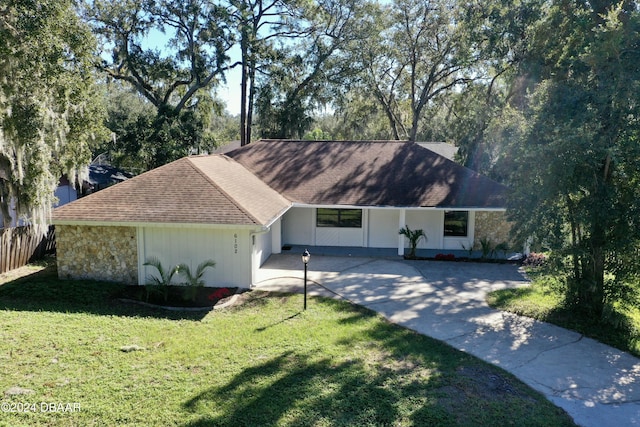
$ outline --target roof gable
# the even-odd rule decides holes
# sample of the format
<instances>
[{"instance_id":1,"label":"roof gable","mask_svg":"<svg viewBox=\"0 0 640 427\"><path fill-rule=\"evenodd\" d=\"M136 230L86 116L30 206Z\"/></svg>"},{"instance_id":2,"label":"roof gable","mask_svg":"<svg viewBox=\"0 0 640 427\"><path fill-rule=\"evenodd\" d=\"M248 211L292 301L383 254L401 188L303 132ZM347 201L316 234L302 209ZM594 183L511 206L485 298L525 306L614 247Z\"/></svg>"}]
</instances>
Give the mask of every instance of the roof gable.
<instances>
[{"instance_id":1,"label":"roof gable","mask_svg":"<svg viewBox=\"0 0 640 427\"><path fill-rule=\"evenodd\" d=\"M278 216L291 204L288 200L274 190L231 158L220 155L194 157L188 158L210 181L212 185L216 186L228 196L238 209L243 210L254 219L255 223L264 225L269 223Z\"/></svg>"},{"instance_id":2,"label":"roof gable","mask_svg":"<svg viewBox=\"0 0 640 427\"><path fill-rule=\"evenodd\" d=\"M226 154L240 163L275 190L294 202L321 205L393 206L408 207L474 208L504 208L506 187L494 181L414 143L394 141L313 141L263 140L240 148Z\"/></svg>"},{"instance_id":3,"label":"roof gable","mask_svg":"<svg viewBox=\"0 0 640 427\"><path fill-rule=\"evenodd\" d=\"M266 225L289 206L289 202L259 180L243 167L228 158L220 156L206 156L181 159L150 171L116 185L55 209L53 215L54 222L75 221L104 222L225 224L246 225ZM252 200L248 200L250 191L254 194Z\"/></svg>"}]
</instances>

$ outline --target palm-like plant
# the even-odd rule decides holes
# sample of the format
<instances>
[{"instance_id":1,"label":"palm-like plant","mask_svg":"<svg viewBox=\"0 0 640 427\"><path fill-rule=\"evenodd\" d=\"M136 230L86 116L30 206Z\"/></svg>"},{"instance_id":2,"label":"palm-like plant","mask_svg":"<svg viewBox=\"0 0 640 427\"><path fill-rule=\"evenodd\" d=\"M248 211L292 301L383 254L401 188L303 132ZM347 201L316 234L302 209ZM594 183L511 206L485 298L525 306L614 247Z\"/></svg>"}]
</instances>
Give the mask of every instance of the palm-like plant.
<instances>
[{"instance_id":1,"label":"palm-like plant","mask_svg":"<svg viewBox=\"0 0 640 427\"><path fill-rule=\"evenodd\" d=\"M156 257L149 257L143 265L154 267L157 271L159 275L147 275L147 284L146 288L147 292L147 301L150 291L159 289L165 302L167 301L169 292L169 286L171 283L173 276L178 272L178 267L172 267L168 270L165 270L160 260Z\"/></svg>"},{"instance_id":2,"label":"palm-like plant","mask_svg":"<svg viewBox=\"0 0 640 427\"><path fill-rule=\"evenodd\" d=\"M405 227L399 230L399 234L404 235L409 240L410 246L410 252L408 257L412 258L416 258L416 251L419 241L423 238L427 241L427 237L422 229L411 230L407 224Z\"/></svg>"},{"instance_id":3,"label":"palm-like plant","mask_svg":"<svg viewBox=\"0 0 640 427\"><path fill-rule=\"evenodd\" d=\"M185 285L188 286L187 298L194 302L197 294L197 288L204 286L204 282L203 277L206 269L215 267L215 261L211 260L205 260L197 266L195 273L192 273L190 266L185 263L179 264L176 268L177 272L186 279Z\"/></svg>"}]
</instances>

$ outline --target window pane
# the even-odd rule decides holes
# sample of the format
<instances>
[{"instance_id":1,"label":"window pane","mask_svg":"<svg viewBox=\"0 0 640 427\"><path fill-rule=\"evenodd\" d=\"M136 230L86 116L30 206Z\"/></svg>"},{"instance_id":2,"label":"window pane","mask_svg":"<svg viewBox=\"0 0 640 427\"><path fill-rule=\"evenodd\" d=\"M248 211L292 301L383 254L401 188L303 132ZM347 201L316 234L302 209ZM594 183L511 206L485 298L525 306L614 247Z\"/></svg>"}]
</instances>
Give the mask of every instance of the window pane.
<instances>
[{"instance_id":1,"label":"window pane","mask_svg":"<svg viewBox=\"0 0 640 427\"><path fill-rule=\"evenodd\" d=\"M350 210L340 210L340 227L361 228L362 224L362 210L356 210L352 209Z\"/></svg>"},{"instance_id":2,"label":"window pane","mask_svg":"<svg viewBox=\"0 0 640 427\"><path fill-rule=\"evenodd\" d=\"M362 228L362 210L356 209L341 209L319 208L317 210L317 219L316 223L317 227L329 227Z\"/></svg>"},{"instance_id":3,"label":"window pane","mask_svg":"<svg viewBox=\"0 0 640 427\"><path fill-rule=\"evenodd\" d=\"M445 211L444 228L444 236L450 236L465 237L467 236L468 222L468 211Z\"/></svg>"},{"instance_id":4,"label":"window pane","mask_svg":"<svg viewBox=\"0 0 640 427\"><path fill-rule=\"evenodd\" d=\"M317 211L317 227L339 227L339 214L338 210L334 209L318 208Z\"/></svg>"}]
</instances>

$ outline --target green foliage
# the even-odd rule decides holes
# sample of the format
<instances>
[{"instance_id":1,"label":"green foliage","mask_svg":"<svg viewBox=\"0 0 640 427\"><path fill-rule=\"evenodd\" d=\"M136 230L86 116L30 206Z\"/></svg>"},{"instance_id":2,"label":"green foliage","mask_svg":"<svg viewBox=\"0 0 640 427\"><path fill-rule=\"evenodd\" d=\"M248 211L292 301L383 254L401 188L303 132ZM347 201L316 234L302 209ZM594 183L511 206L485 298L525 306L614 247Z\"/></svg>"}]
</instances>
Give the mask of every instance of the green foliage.
<instances>
[{"instance_id":1,"label":"green foliage","mask_svg":"<svg viewBox=\"0 0 640 427\"><path fill-rule=\"evenodd\" d=\"M496 253L495 247L493 243L489 238L485 237L484 237L480 239L479 240L481 252L481 257L482 259L493 258L495 255L495 251Z\"/></svg>"},{"instance_id":2,"label":"green foliage","mask_svg":"<svg viewBox=\"0 0 640 427\"><path fill-rule=\"evenodd\" d=\"M472 256L474 249L474 245L472 244L468 246L463 243L465 242L462 242L460 243L462 250L467 252L467 256L470 257Z\"/></svg>"},{"instance_id":3,"label":"green foliage","mask_svg":"<svg viewBox=\"0 0 640 427\"><path fill-rule=\"evenodd\" d=\"M546 18L539 23L538 37L545 40L553 32L552 40L537 52L544 63L541 74L544 80L535 88L527 114L530 118L521 142L513 146L514 167L509 178L514 189L509 212L516 225L515 230L522 241L530 235L554 250L555 256L562 260L569 256L570 262L562 263L568 276L567 298L570 303L590 312L598 319L615 303L629 270L618 269L620 259L633 259L636 255L640 234L637 222L640 204L637 191L640 167L639 120L640 78L636 65L640 59L639 13L637 8L622 10L629 5L606 6L606 13L591 9L589 5L573 4L553 7Z\"/></svg>"},{"instance_id":4,"label":"green foliage","mask_svg":"<svg viewBox=\"0 0 640 427\"><path fill-rule=\"evenodd\" d=\"M209 95L200 96L194 107L184 108L177 117L163 109L161 113L147 100L134 91L117 83L112 83L107 86L108 92L108 118L106 124L113 136L94 149L94 155L105 154L113 165L130 171L141 172L188 155L210 152L216 148L217 142L212 129L214 120L213 113L215 102Z\"/></svg>"},{"instance_id":5,"label":"green foliage","mask_svg":"<svg viewBox=\"0 0 640 427\"><path fill-rule=\"evenodd\" d=\"M315 118L315 123L328 131L335 139L342 140L388 140L393 139L393 135L387 123L387 119L378 103L367 94L362 92L357 89L355 89L340 95L340 98L334 101L336 110L333 114L326 114Z\"/></svg>"},{"instance_id":6,"label":"green foliage","mask_svg":"<svg viewBox=\"0 0 640 427\"><path fill-rule=\"evenodd\" d=\"M133 156L132 162L148 170L189 154L210 151L216 144L210 129L213 112L221 110L212 97L211 90L223 77L227 64L227 52L233 44L228 13L225 7L202 1L131 2L121 1L95 1L87 5L84 12L104 46L112 46L111 59L102 61L98 66L108 77L129 86L151 105L155 114L151 117L146 113L135 120L129 119L121 123L113 123L118 113L112 114L111 120L120 134L115 133L114 157ZM168 34L165 46L149 46L147 38L152 30Z\"/></svg>"},{"instance_id":7,"label":"green foliage","mask_svg":"<svg viewBox=\"0 0 640 427\"><path fill-rule=\"evenodd\" d=\"M259 129L259 133L262 138L291 139L301 139L304 133L311 127L313 120L309 113L310 108L308 104L308 99L299 98L295 99L292 98L281 100L276 99L275 91L292 90L291 88L282 88L274 89L274 82L272 81L257 90L259 94L256 103L256 108L258 115L256 122Z\"/></svg>"},{"instance_id":8,"label":"green foliage","mask_svg":"<svg viewBox=\"0 0 640 427\"><path fill-rule=\"evenodd\" d=\"M150 292L157 292L161 294L166 303L169 295L169 287L172 283L173 277L177 274L185 278L186 282L177 285L184 286L183 294L186 301L195 301L197 294L197 288L204 286L203 277L207 268L211 268L215 267L215 261L211 260L206 260L198 265L195 272L192 272L190 264L182 263L165 270L160 260L156 257L149 257L143 265L152 267L156 269L158 275L149 275L147 278L146 292L147 290L147 301Z\"/></svg>"},{"instance_id":9,"label":"green foliage","mask_svg":"<svg viewBox=\"0 0 640 427\"><path fill-rule=\"evenodd\" d=\"M543 267L527 268L527 274L532 280L531 285L523 288L502 290L491 292L487 297L487 301L492 307L522 315L570 329L625 351L629 351L636 355L640 355L640 307L635 300L630 303L620 300L606 306L603 316L595 317L590 310L577 306L567 299L567 289L571 286L570 282L572 278L563 274L548 264L543 264ZM637 290L639 283L626 283Z\"/></svg>"},{"instance_id":10,"label":"green foliage","mask_svg":"<svg viewBox=\"0 0 640 427\"><path fill-rule=\"evenodd\" d=\"M367 310L345 302L321 299L301 314L301 296L254 292L243 294L243 304L209 313L163 311L115 301L109 295L119 290L121 285L100 282L59 280L54 270L46 277L36 275L0 286L0 322L6 330L0 343L0 354L6 355L0 380L1 391L18 385L45 397L54 392L56 401L81 403L80 410L62 414L5 412L2 424L38 426L65 425L142 425L146 426L189 425L249 426L258 425L296 426L305 425L507 425L514 420L526 420L531 425L574 426L569 417L541 395L502 370L440 342L392 324ZM24 396L3 396L3 402L20 403ZM154 402L158 404L123 404L127 402Z\"/></svg>"},{"instance_id":11,"label":"green foliage","mask_svg":"<svg viewBox=\"0 0 640 427\"><path fill-rule=\"evenodd\" d=\"M504 257L506 254L509 250L509 244L505 242L495 243L488 237L483 237L478 240L480 247L481 255L481 259L490 259L495 258L498 253L501 253ZM469 249L469 254L471 254L473 247ZM464 246L463 244L463 249L467 249Z\"/></svg>"},{"instance_id":12,"label":"green foliage","mask_svg":"<svg viewBox=\"0 0 640 427\"><path fill-rule=\"evenodd\" d=\"M186 280L185 286L187 287L185 291L185 296L187 300L195 301L197 288L205 285L204 281L202 279L207 268L213 268L217 264L212 260L205 260L197 266L196 271L193 273L189 264L183 263L179 264L176 268L177 273L183 276Z\"/></svg>"},{"instance_id":13,"label":"green foliage","mask_svg":"<svg viewBox=\"0 0 640 427\"><path fill-rule=\"evenodd\" d=\"M10 203L15 202L16 215L45 230L54 200L54 191L62 175L66 174L72 183L83 177L90 160L90 147L95 138L100 138L106 133L103 125L104 109L100 92L96 88L91 60L96 43L88 28L75 14L73 2L66 0L9 0L0 7L0 206L6 223L11 221Z\"/></svg>"},{"instance_id":14,"label":"green foliage","mask_svg":"<svg viewBox=\"0 0 640 427\"><path fill-rule=\"evenodd\" d=\"M504 256L506 256L508 251L510 250L510 247L508 243L506 242L501 242L497 244L496 245L494 249L496 253L500 252Z\"/></svg>"},{"instance_id":15,"label":"green foliage","mask_svg":"<svg viewBox=\"0 0 640 427\"><path fill-rule=\"evenodd\" d=\"M272 138L292 138L301 139L314 123L313 115L324 106L334 102L341 96L344 89L355 76L358 70L354 65L352 50L372 35L374 30L367 24L370 20L371 4L356 0L339 1L335 0L321 0L314 2L302 2L297 6L304 5L300 10L302 16L293 32L297 37L288 37L287 41L271 47L270 54L263 58L264 65L260 70L263 77L257 80L256 91L256 107L258 131L261 137Z\"/></svg>"},{"instance_id":16,"label":"green foliage","mask_svg":"<svg viewBox=\"0 0 640 427\"><path fill-rule=\"evenodd\" d=\"M413 0L398 0L388 4L384 4L370 13L370 34L366 41L353 45L352 60L360 69L359 79L354 79L351 91L357 95L350 97L358 102L362 97L375 100L387 124L392 139L406 139L414 141L420 136L425 135L424 128L430 126L434 116L446 105L448 95L459 92L477 76L483 75L485 70L479 66L484 59L479 45L481 37L476 37L472 30L479 23L474 14L475 4L444 1L425 2ZM344 103L340 111L354 111L362 107L359 103L352 106ZM486 19L480 26L487 28Z\"/></svg>"},{"instance_id":17,"label":"green foliage","mask_svg":"<svg viewBox=\"0 0 640 427\"><path fill-rule=\"evenodd\" d=\"M165 269L160 260L156 257L149 257L143 265L155 268L158 274L156 275L151 275L147 276L147 283L145 286L148 300L149 293L153 292L157 292L161 294L165 302L167 301L169 293L169 287L175 274L179 271L177 266L173 266L167 270Z\"/></svg>"},{"instance_id":18,"label":"green foliage","mask_svg":"<svg viewBox=\"0 0 640 427\"><path fill-rule=\"evenodd\" d=\"M325 131L319 127L315 127L314 129L304 134L303 138L301 139L306 140L313 141L332 140L331 134Z\"/></svg>"},{"instance_id":19,"label":"green foliage","mask_svg":"<svg viewBox=\"0 0 640 427\"><path fill-rule=\"evenodd\" d=\"M416 251L418 243L423 239L426 241L427 240L427 236L422 229L411 230L407 224L405 227L399 230L399 234L405 236L409 240L410 246L410 252L408 256L411 258L416 258Z\"/></svg>"}]
</instances>

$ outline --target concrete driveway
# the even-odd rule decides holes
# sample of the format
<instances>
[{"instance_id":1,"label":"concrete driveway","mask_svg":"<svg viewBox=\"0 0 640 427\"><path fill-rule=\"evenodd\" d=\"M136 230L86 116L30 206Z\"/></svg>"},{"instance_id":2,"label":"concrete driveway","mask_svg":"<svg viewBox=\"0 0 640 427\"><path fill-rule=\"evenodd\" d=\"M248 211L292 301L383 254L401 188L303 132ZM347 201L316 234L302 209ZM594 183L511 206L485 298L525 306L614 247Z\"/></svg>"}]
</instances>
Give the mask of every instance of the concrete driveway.
<instances>
[{"instance_id":1,"label":"concrete driveway","mask_svg":"<svg viewBox=\"0 0 640 427\"><path fill-rule=\"evenodd\" d=\"M549 400L569 413L580 426L640 426L640 359L573 332L548 324L491 309L485 302L485 295L492 290L524 286L529 282L514 265L425 261L409 261L374 258L312 256L308 273L308 294L341 298L377 311L391 321L447 343L452 346L509 371L531 387L543 393ZM303 266L299 255L280 254L271 256L259 272L258 289L288 292L303 292Z\"/></svg>"}]
</instances>

